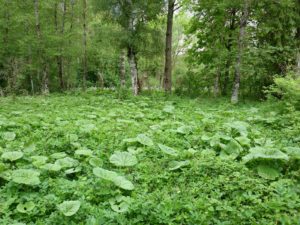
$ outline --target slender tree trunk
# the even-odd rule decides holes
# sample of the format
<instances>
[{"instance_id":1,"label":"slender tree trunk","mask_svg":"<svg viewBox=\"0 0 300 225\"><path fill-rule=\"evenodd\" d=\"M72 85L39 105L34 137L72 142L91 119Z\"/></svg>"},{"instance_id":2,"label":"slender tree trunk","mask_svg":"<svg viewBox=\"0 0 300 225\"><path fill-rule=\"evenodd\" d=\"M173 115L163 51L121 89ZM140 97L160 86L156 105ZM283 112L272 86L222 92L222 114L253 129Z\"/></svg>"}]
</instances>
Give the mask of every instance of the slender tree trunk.
<instances>
[{"instance_id":1,"label":"slender tree trunk","mask_svg":"<svg viewBox=\"0 0 300 225\"><path fill-rule=\"evenodd\" d=\"M171 92L172 90L172 37L173 31L172 33L173 27L173 21L175 6L175 0L168 0L168 9L167 24L166 39L165 56L165 60L164 79L164 86L165 92Z\"/></svg>"},{"instance_id":2,"label":"slender tree trunk","mask_svg":"<svg viewBox=\"0 0 300 225\"><path fill-rule=\"evenodd\" d=\"M11 59L9 49L9 45L10 19L10 10L9 6L8 1L5 1L3 5L4 9L5 9L4 12L5 23L3 36L3 40L4 56L3 54L4 60L4 65L3 63L4 71L4 79L6 84L4 85L9 85L9 80L11 76L11 69L10 65Z\"/></svg>"},{"instance_id":3,"label":"slender tree trunk","mask_svg":"<svg viewBox=\"0 0 300 225\"><path fill-rule=\"evenodd\" d=\"M87 66L87 0L83 0L83 52L83 78L82 76L83 81L82 82L84 92L86 89L86 82L88 69L87 68L88 64Z\"/></svg>"},{"instance_id":4,"label":"slender tree trunk","mask_svg":"<svg viewBox=\"0 0 300 225\"><path fill-rule=\"evenodd\" d=\"M43 73L43 79L42 77L43 81L43 93L44 95L48 95L49 93L49 79L48 72L49 68L47 63L44 64Z\"/></svg>"},{"instance_id":5,"label":"slender tree trunk","mask_svg":"<svg viewBox=\"0 0 300 225\"><path fill-rule=\"evenodd\" d=\"M42 43L42 35L40 23L39 3L39 0L34 0L35 15L36 29L37 36L38 40L38 49L39 47L38 54L42 62L42 93L47 95L48 93L49 95L49 81L48 68L49 68L47 59L45 57L42 50L41 51Z\"/></svg>"},{"instance_id":6,"label":"slender tree trunk","mask_svg":"<svg viewBox=\"0 0 300 225\"><path fill-rule=\"evenodd\" d=\"M139 89L138 70L137 63L136 52L132 44L133 43L129 43L128 48L128 57L130 68L131 73L132 89L133 93L135 96L139 94ZM127 0L127 5L128 5L130 9L130 13L128 23L128 30L132 33L134 33L134 18L132 6L132 0Z\"/></svg>"},{"instance_id":7,"label":"slender tree trunk","mask_svg":"<svg viewBox=\"0 0 300 225\"><path fill-rule=\"evenodd\" d=\"M97 73L98 80L99 88L103 89L104 87L104 79L103 75L99 70Z\"/></svg>"},{"instance_id":8,"label":"slender tree trunk","mask_svg":"<svg viewBox=\"0 0 300 225\"><path fill-rule=\"evenodd\" d=\"M244 3L244 7L241 18L240 23L240 28L238 40L238 48L237 59L235 67L235 73L234 84L231 98L231 102L233 103L237 103L239 100L239 93L241 76L241 72L242 58L244 49L245 29L247 25L247 23L249 12L249 0L245 0Z\"/></svg>"},{"instance_id":9,"label":"slender tree trunk","mask_svg":"<svg viewBox=\"0 0 300 225\"><path fill-rule=\"evenodd\" d=\"M223 96L227 96L227 93L228 85L230 82L230 72L231 60L232 42L232 35L235 29L235 22L236 10L234 9L233 8L230 12L231 19L230 20L229 32L228 41L226 45L226 47L228 51L229 55L226 62L226 70L224 76L224 81L222 90L222 94Z\"/></svg>"},{"instance_id":10,"label":"slender tree trunk","mask_svg":"<svg viewBox=\"0 0 300 225\"><path fill-rule=\"evenodd\" d=\"M120 82L121 88L124 88L125 87L126 79L126 51L124 50L122 50L120 58Z\"/></svg>"},{"instance_id":11,"label":"slender tree trunk","mask_svg":"<svg viewBox=\"0 0 300 225\"><path fill-rule=\"evenodd\" d=\"M296 62L296 71L297 77L300 77L300 27L298 27L297 30L296 39L297 37L298 46L298 50ZM300 7L300 0L299 1L299 9Z\"/></svg>"},{"instance_id":12,"label":"slender tree trunk","mask_svg":"<svg viewBox=\"0 0 300 225\"><path fill-rule=\"evenodd\" d=\"M62 21L60 33L59 34L58 17L58 8L57 10L58 5L59 4L55 3L55 12L54 17L55 15L55 27L57 36L61 35L61 37L59 47L59 55L57 56L56 57L58 73L59 84L60 88L62 91L65 89L64 74L64 65L63 48L62 50L63 46L62 42L64 38L65 24L65 18L67 9L66 0L65 0L61 3L63 4Z\"/></svg>"},{"instance_id":13,"label":"slender tree trunk","mask_svg":"<svg viewBox=\"0 0 300 225\"><path fill-rule=\"evenodd\" d=\"M64 60L63 51L63 47L61 44L60 48L59 65L59 72L60 86L63 91L65 89L64 72ZM62 40L64 40L65 26L65 20L67 9L67 4L66 0L64 0L63 5L62 23L61 30L61 34Z\"/></svg>"},{"instance_id":14,"label":"slender tree trunk","mask_svg":"<svg viewBox=\"0 0 300 225\"><path fill-rule=\"evenodd\" d=\"M134 53L133 49L129 48L128 56L130 67L131 73L132 87L133 93L134 95L138 95L139 93L138 74L138 72L136 58L135 51Z\"/></svg>"},{"instance_id":15,"label":"slender tree trunk","mask_svg":"<svg viewBox=\"0 0 300 225\"><path fill-rule=\"evenodd\" d=\"M219 96L220 90L220 76L221 74L220 69L218 69L216 75L214 85L214 96L217 97Z\"/></svg>"},{"instance_id":16,"label":"slender tree trunk","mask_svg":"<svg viewBox=\"0 0 300 225\"><path fill-rule=\"evenodd\" d=\"M300 77L300 50L297 54L297 65L296 72L298 77Z\"/></svg>"},{"instance_id":17,"label":"slender tree trunk","mask_svg":"<svg viewBox=\"0 0 300 225\"><path fill-rule=\"evenodd\" d=\"M68 36L67 47L70 48L72 43L71 38L70 40L69 36L72 36L73 29L74 17L74 6L76 2L73 0L71 1L70 2L70 25L68 31L67 31L69 35ZM69 56L65 57L65 75L64 73L65 79L64 77L65 83L65 87L66 89L70 89L70 79L69 79L71 71L70 68L71 63L73 58L71 57L73 56Z\"/></svg>"}]
</instances>

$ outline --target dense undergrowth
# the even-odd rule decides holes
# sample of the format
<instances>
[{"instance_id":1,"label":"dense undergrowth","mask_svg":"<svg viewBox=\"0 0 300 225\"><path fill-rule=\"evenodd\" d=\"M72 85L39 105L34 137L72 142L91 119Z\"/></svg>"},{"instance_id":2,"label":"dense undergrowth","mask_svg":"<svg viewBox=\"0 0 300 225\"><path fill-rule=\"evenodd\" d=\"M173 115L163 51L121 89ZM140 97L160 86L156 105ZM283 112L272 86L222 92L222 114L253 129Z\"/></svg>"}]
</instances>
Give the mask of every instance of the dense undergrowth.
<instances>
[{"instance_id":1,"label":"dense undergrowth","mask_svg":"<svg viewBox=\"0 0 300 225\"><path fill-rule=\"evenodd\" d=\"M1 155L0 172L0 224L89 224L214 224L300 224L300 166L300 139L299 112L284 108L278 103L246 103L234 106L224 101L193 100L153 95L119 99L112 93L98 93L70 95L52 95L48 97L21 97L0 99L0 151Z\"/></svg>"}]
</instances>

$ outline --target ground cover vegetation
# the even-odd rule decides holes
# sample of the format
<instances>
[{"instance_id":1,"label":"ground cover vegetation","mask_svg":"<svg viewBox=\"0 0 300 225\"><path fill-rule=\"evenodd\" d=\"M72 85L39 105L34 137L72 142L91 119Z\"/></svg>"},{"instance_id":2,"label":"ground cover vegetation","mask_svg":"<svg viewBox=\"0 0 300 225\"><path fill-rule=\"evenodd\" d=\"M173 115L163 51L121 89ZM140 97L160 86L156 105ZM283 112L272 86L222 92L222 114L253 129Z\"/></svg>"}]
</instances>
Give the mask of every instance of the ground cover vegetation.
<instances>
[{"instance_id":1,"label":"ground cover vegetation","mask_svg":"<svg viewBox=\"0 0 300 225\"><path fill-rule=\"evenodd\" d=\"M174 97L165 97L159 94L119 99L115 93L89 91L87 94L72 93L47 97L22 97L1 99L0 120L0 145L1 159L0 188L1 224L297 224L300 218L299 171L300 150L299 145L299 111L288 111L278 103L247 103L233 107L222 100L215 102L208 100L193 100Z\"/></svg>"},{"instance_id":2,"label":"ground cover vegetation","mask_svg":"<svg viewBox=\"0 0 300 225\"><path fill-rule=\"evenodd\" d=\"M0 224L8 225L81 224L93 225L112 224L169 224L192 225L271 224L294 225L300 223L300 17L300 0L58 0L0 0Z\"/></svg>"}]
</instances>

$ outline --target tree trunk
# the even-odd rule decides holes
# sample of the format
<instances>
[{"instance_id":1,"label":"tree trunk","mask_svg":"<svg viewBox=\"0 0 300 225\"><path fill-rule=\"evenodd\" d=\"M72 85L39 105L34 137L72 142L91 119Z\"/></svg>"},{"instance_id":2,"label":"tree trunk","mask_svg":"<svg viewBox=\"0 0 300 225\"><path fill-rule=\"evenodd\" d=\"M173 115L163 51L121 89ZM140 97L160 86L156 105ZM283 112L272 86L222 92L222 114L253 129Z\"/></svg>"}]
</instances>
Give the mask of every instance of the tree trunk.
<instances>
[{"instance_id":1,"label":"tree trunk","mask_svg":"<svg viewBox=\"0 0 300 225\"><path fill-rule=\"evenodd\" d=\"M61 37L59 47L59 55L57 56L56 57L58 73L59 85L61 90L64 90L65 88L64 75L64 61L63 52L62 47L63 49L62 43L61 43L64 37L65 25L65 18L67 9L66 0L64 0L62 4L63 4L63 8L62 19L61 29L60 33ZM58 18L57 9L58 5L59 4L55 3L55 27L57 36L59 36Z\"/></svg>"},{"instance_id":2,"label":"tree trunk","mask_svg":"<svg viewBox=\"0 0 300 225\"><path fill-rule=\"evenodd\" d=\"M98 80L99 88L103 89L104 87L104 79L103 75L99 70L97 73Z\"/></svg>"},{"instance_id":3,"label":"tree trunk","mask_svg":"<svg viewBox=\"0 0 300 225\"><path fill-rule=\"evenodd\" d=\"M296 73L297 77L300 77L300 27L298 27L297 30L296 39L297 37L298 46L298 50L296 62ZM299 1L299 9L300 7L300 0Z\"/></svg>"},{"instance_id":4,"label":"tree trunk","mask_svg":"<svg viewBox=\"0 0 300 225\"><path fill-rule=\"evenodd\" d=\"M6 85L9 85L9 80L11 76L11 55L9 49L9 45L10 21L10 10L9 6L8 1L5 1L2 7L4 7L5 16L4 14L5 20L4 30L3 39L3 46L4 52L3 56L4 60L3 67L5 84L4 89Z\"/></svg>"},{"instance_id":5,"label":"tree trunk","mask_svg":"<svg viewBox=\"0 0 300 225\"><path fill-rule=\"evenodd\" d=\"M219 96L220 90L220 69L218 69L216 75L214 85L214 96L217 97Z\"/></svg>"},{"instance_id":6,"label":"tree trunk","mask_svg":"<svg viewBox=\"0 0 300 225\"><path fill-rule=\"evenodd\" d=\"M300 77L300 51L298 51L297 56L297 66L296 71L297 77Z\"/></svg>"},{"instance_id":7,"label":"tree trunk","mask_svg":"<svg viewBox=\"0 0 300 225\"><path fill-rule=\"evenodd\" d=\"M133 93L135 96L139 94L138 76L138 74L136 58L135 52L130 48L128 53L128 57L130 66L131 73L132 87Z\"/></svg>"},{"instance_id":8,"label":"tree trunk","mask_svg":"<svg viewBox=\"0 0 300 225\"><path fill-rule=\"evenodd\" d=\"M139 87L138 72L137 63L136 52L132 44L132 43L129 42L128 47L128 57L130 68L131 73L132 89L133 93L135 96L139 94ZM127 0L127 4L130 8L130 13L128 21L128 30L129 30L131 34L135 32L134 29L134 21L132 5L132 0Z\"/></svg>"},{"instance_id":9,"label":"tree trunk","mask_svg":"<svg viewBox=\"0 0 300 225\"><path fill-rule=\"evenodd\" d=\"M87 68L88 64L87 66L87 0L83 0L83 75L82 80L83 78L82 84L84 92L86 89L86 82L88 69Z\"/></svg>"},{"instance_id":10,"label":"tree trunk","mask_svg":"<svg viewBox=\"0 0 300 225\"><path fill-rule=\"evenodd\" d=\"M49 67L48 69L48 64L46 63L45 62L43 70L42 85L43 85L42 88L42 94L47 95L49 94L49 82L48 71Z\"/></svg>"},{"instance_id":11,"label":"tree trunk","mask_svg":"<svg viewBox=\"0 0 300 225\"><path fill-rule=\"evenodd\" d=\"M42 61L42 75L43 73L42 80L42 93L44 94L48 94L49 92L49 86L48 67L48 62L43 53L42 50L40 50L42 46L42 34L41 30L40 21L39 16L40 18L39 9L39 0L35 0L34 2L35 14L36 30L38 41L39 48L38 53L39 57ZM39 74L39 70L38 68L38 72Z\"/></svg>"},{"instance_id":12,"label":"tree trunk","mask_svg":"<svg viewBox=\"0 0 300 225\"><path fill-rule=\"evenodd\" d=\"M120 60L120 82L121 88L124 88L125 87L126 79L126 51L124 50L122 50Z\"/></svg>"},{"instance_id":13,"label":"tree trunk","mask_svg":"<svg viewBox=\"0 0 300 225\"><path fill-rule=\"evenodd\" d=\"M244 49L245 29L247 25L247 23L249 12L249 0L245 0L244 3L244 7L241 18L240 23L240 28L238 40L238 48L237 59L235 67L235 75L233 89L231 98L231 102L233 103L237 103L239 100L239 93L241 76L241 72L242 58Z\"/></svg>"},{"instance_id":14,"label":"tree trunk","mask_svg":"<svg viewBox=\"0 0 300 225\"><path fill-rule=\"evenodd\" d=\"M16 58L14 57L12 57L10 61L10 75L8 81L9 89L11 92L11 93L15 94L17 89L16 86L17 82L18 68L18 63Z\"/></svg>"},{"instance_id":15,"label":"tree trunk","mask_svg":"<svg viewBox=\"0 0 300 225\"><path fill-rule=\"evenodd\" d=\"M167 24L166 39L165 56L165 60L164 79L164 88L165 92L171 92L172 90L172 39L173 21L175 5L175 0L168 0L168 9Z\"/></svg>"},{"instance_id":16,"label":"tree trunk","mask_svg":"<svg viewBox=\"0 0 300 225\"><path fill-rule=\"evenodd\" d=\"M235 29L235 22L236 10L234 9L233 8L230 12L231 19L230 20L229 32L228 41L225 45L226 45L226 49L228 50L229 55L226 62L226 69L225 73L223 86L222 90L222 94L223 96L227 96L227 93L228 85L230 81L230 73L231 59L232 43L232 35Z\"/></svg>"}]
</instances>

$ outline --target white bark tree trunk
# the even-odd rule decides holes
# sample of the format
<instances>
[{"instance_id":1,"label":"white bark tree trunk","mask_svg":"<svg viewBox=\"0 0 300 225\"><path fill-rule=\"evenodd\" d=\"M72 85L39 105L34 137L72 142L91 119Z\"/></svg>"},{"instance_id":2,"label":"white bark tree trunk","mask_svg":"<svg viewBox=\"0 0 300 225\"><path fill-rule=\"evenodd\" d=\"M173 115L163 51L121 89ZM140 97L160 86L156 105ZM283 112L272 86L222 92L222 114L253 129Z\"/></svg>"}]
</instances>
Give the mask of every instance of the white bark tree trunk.
<instances>
[{"instance_id":1,"label":"white bark tree trunk","mask_svg":"<svg viewBox=\"0 0 300 225\"><path fill-rule=\"evenodd\" d=\"M122 50L120 58L120 82L121 88L124 88L125 87L126 79L126 52L125 50Z\"/></svg>"},{"instance_id":2,"label":"white bark tree trunk","mask_svg":"<svg viewBox=\"0 0 300 225\"><path fill-rule=\"evenodd\" d=\"M83 52L83 78L82 76L83 82L83 89L85 92L86 88L86 82L88 70L87 69L87 0L83 0Z\"/></svg>"},{"instance_id":3,"label":"white bark tree trunk","mask_svg":"<svg viewBox=\"0 0 300 225\"><path fill-rule=\"evenodd\" d=\"M238 103L239 99L239 94L241 75L241 71L242 59L244 47L245 31L247 23L249 12L249 1L251 0L244 0L244 7L241 18L240 23L240 30L238 40L238 48L237 59L235 67L235 75L233 89L231 98L231 102L235 104L236 103Z\"/></svg>"},{"instance_id":4,"label":"white bark tree trunk","mask_svg":"<svg viewBox=\"0 0 300 225\"><path fill-rule=\"evenodd\" d=\"M136 58L135 54L131 48L129 51L129 61L131 73L132 88L134 96L138 95L139 91L138 84L138 72L137 67Z\"/></svg>"},{"instance_id":5,"label":"white bark tree trunk","mask_svg":"<svg viewBox=\"0 0 300 225\"><path fill-rule=\"evenodd\" d=\"M214 86L214 96L217 97L219 96L220 90L220 70L218 69L215 79Z\"/></svg>"},{"instance_id":6,"label":"white bark tree trunk","mask_svg":"<svg viewBox=\"0 0 300 225\"><path fill-rule=\"evenodd\" d=\"M298 52L297 57L297 67L296 72L298 77L300 77L300 52Z\"/></svg>"},{"instance_id":7,"label":"white bark tree trunk","mask_svg":"<svg viewBox=\"0 0 300 225\"><path fill-rule=\"evenodd\" d=\"M48 94L49 92L49 82L48 67L48 62L45 56L41 50L38 50L38 55L39 53L42 63L42 69L43 67L42 74L43 72L42 79L42 94ZM39 0L36 0L34 1L35 15L36 29L38 41L38 43L41 49L42 41L42 35L40 23L39 3ZM39 72L39 69L38 70Z\"/></svg>"}]
</instances>

